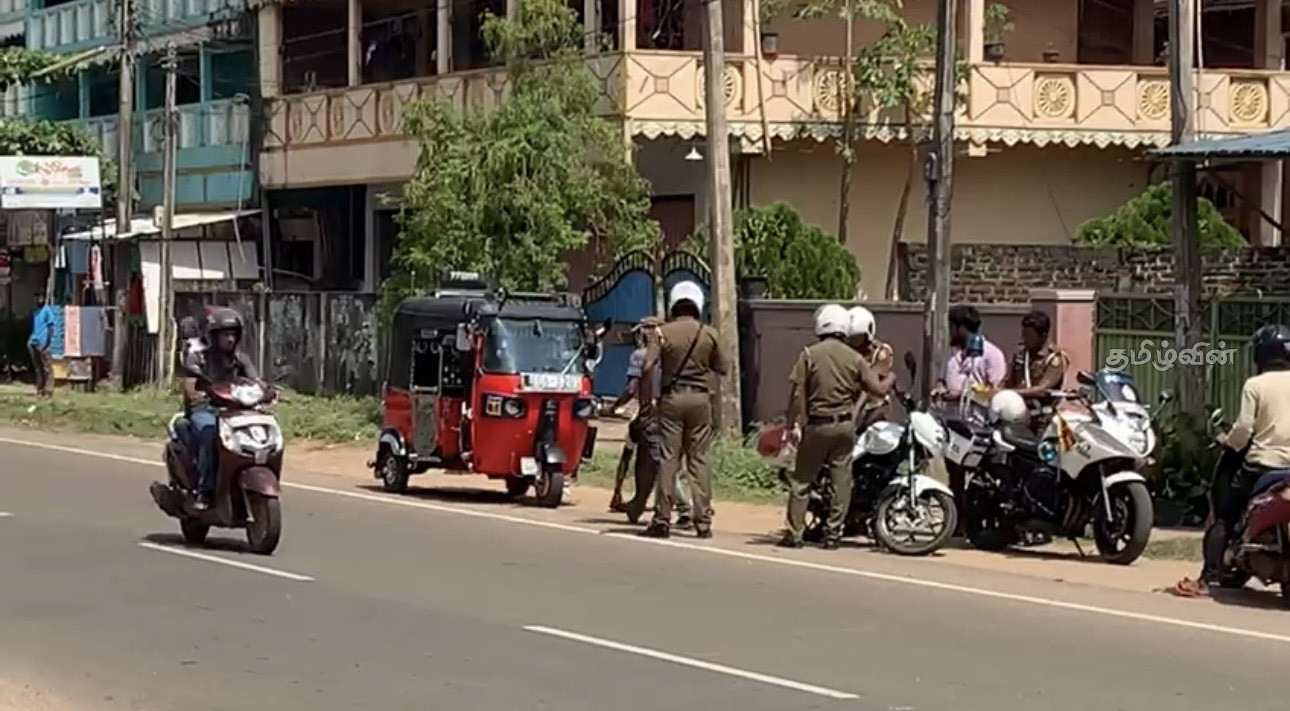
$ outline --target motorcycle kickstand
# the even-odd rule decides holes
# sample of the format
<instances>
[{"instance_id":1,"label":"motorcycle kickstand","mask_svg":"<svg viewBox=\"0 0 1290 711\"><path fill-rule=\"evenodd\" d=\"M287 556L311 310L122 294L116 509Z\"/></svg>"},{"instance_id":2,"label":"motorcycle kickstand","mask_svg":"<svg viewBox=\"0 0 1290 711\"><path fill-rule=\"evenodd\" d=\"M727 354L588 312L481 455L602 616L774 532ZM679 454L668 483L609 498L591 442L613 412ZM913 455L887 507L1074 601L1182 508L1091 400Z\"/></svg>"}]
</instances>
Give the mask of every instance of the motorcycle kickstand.
<instances>
[{"instance_id":1,"label":"motorcycle kickstand","mask_svg":"<svg viewBox=\"0 0 1290 711\"><path fill-rule=\"evenodd\" d=\"M1084 559L1088 557L1084 551L1077 537L1071 536L1069 539L1075 546L1080 557Z\"/></svg>"}]
</instances>

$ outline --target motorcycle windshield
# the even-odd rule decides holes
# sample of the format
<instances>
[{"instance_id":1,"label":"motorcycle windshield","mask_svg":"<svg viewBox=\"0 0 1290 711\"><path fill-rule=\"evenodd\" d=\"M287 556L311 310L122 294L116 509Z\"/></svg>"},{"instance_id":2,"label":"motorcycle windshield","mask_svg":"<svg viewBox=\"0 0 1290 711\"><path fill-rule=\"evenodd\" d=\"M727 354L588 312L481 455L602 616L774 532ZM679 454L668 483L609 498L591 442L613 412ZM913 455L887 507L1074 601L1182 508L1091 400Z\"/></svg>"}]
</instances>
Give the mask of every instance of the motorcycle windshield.
<instances>
[{"instance_id":1,"label":"motorcycle windshield","mask_svg":"<svg viewBox=\"0 0 1290 711\"><path fill-rule=\"evenodd\" d=\"M1095 375L1099 398L1114 403L1142 404L1133 378L1129 374L1105 369L1098 371Z\"/></svg>"}]
</instances>

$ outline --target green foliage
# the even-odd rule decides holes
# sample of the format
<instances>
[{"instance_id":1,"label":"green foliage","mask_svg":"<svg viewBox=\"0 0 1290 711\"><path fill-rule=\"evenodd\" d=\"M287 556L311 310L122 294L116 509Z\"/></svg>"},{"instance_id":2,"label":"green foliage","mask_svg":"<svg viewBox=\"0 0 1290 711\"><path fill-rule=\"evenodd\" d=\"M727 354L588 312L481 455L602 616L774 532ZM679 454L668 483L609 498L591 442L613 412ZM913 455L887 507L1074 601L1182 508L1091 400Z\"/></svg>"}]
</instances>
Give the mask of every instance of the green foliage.
<instances>
[{"instance_id":1,"label":"green foliage","mask_svg":"<svg viewBox=\"0 0 1290 711\"><path fill-rule=\"evenodd\" d=\"M767 297L787 299L824 299L849 300L854 298L862 274L854 255L833 236L817 226L806 223L791 205L782 201L764 207L755 206L737 211L735 215L735 258L737 279L761 278L767 280ZM707 254L708 240L706 233L699 232L686 248L699 254Z\"/></svg>"},{"instance_id":2,"label":"green foliage","mask_svg":"<svg viewBox=\"0 0 1290 711\"><path fill-rule=\"evenodd\" d=\"M1009 7L1001 3L993 3L986 8L984 15L983 30L987 42L996 43L1002 42L1006 36L1015 28L1011 18L1011 11Z\"/></svg>"},{"instance_id":3,"label":"green foliage","mask_svg":"<svg viewBox=\"0 0 1290 711\"><path fill-rule=\"evenodd\" d=\"M419 102L404 121L421 146L417 169L404 194L400 236L393 262L393 276L383 286L386 311L402 297L430 287L432 277L446 269L481 271L510 290L548 290L562 285L565 277L564 253L596 243L613 252L650 247L658 240L658 225L649 218L649 187L626 160L626 148L616 127L594 115L600 84L587 66L581 48L582 30L575 12L559 0L521 0L514 20L485 14L483 31L492 55L507 62L510 92L498 107L460 110L443 100Z\"/></svg>"},{"instance_id":4,"label":"green foliage","mask_svg":"<svg viewBox=\"0 0 1290 711\"><path fill-rule=\"evenodd\" d=\"M1203 505L1220 451L1210 445L1212 438L1208 432L1205 416L1182 412L1175 408L1163 414L1157 421L1158 446L1151 474L1156 497L1190 506Z\"/></svg>"},{"instance_id":5,"label":"green foliage","mask_svg":"<svg viewBox=\"0 0 1290 711\"><path fill-rule=\"evenodd\" d=\"M787 6L787 0L763 0L760 4L759 9L761 22L764 24L772 22L779 18Z\"/></svg>"},{"instance_id":6,"label":"green foliage","mask_svg":"<svg viewBox=\"0 0 1290 711\"><path fill-rule=\"evenodd\" d=\"M1129 200L1109 216L1089 220L1078 228L1075 240L1076 244L1136 247L1163 247L1171 244L1172 190L1170 183L1162 183L1150 187L1141 194ZM1238 248L1246 245L1245 239L1236 229L1227 223L1212 202L1200 196L1196 202L1201 244L1206 247L1223 248Z\"/></svg>"},{"instance_id":7,"label":"green foliage","mask_svg":"<svg viewBox=\"0 0 1290 711\"><path fill-rule=\"evenodd\" d=\"M51 71L51 67L66 60L65 56L48 52L18 48L0 49L0 87L14 84L53 83L75 77L78 67L73 63Z\"/></svg>"}]
</instances>

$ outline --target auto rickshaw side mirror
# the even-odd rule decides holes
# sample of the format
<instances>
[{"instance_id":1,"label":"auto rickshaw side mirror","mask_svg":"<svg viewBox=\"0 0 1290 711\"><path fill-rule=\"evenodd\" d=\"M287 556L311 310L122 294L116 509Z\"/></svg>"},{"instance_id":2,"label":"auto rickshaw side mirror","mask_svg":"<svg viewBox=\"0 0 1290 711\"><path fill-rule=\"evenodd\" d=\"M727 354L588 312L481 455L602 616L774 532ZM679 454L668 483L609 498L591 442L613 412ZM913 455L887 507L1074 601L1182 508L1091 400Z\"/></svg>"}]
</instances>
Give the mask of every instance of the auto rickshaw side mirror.
<instances>
[{"instance_id":1,"label":"auto rickshaw side mirror","mask_svg":"<svg viewBox=\"0 0 1290 711\"><path fill-rule=\"evenodd\" d=\"M470 330L466 324L462 323L457 325L455 341L455 346L458 351L467 352L471 350Z\"/></svg>"}]
</instances>

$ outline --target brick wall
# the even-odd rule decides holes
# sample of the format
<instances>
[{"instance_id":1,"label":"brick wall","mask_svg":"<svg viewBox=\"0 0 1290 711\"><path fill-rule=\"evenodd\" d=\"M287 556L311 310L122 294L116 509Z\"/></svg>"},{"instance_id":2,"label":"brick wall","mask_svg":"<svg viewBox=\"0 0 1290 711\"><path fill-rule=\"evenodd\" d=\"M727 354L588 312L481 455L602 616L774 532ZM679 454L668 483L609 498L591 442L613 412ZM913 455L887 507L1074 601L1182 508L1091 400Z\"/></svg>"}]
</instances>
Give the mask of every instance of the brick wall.
<instances>
[{"instance_id":1,"label":"brick wall","mask_svg":"<svg viewBox=\"0 0 1290 711\"><path fill-rule=\"evenodd\" d=\"M1069 245L1010 245L962 244L952 246L951 300L979 303L1026 302L1032 289L1053 288L1090 289L1121 292L1168 294L1172 289L1175 263L1169 250L1147 251L1102 247L1084 247ZM1250 248L1241 250L1217 251L1204 255L1204 283L1207 293L1228 294L1241 293L1290 294L1290 248ZM927 252L925 244L902 243L900 257L901 297L907 300L922 300L926 295L929 281Z\"/></svg>"}]
</instances>

